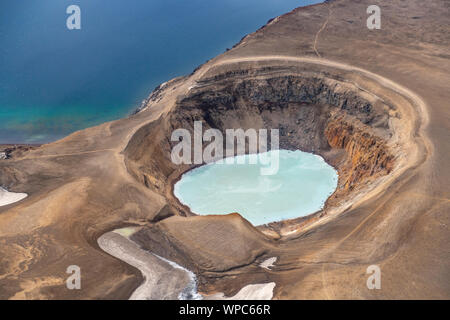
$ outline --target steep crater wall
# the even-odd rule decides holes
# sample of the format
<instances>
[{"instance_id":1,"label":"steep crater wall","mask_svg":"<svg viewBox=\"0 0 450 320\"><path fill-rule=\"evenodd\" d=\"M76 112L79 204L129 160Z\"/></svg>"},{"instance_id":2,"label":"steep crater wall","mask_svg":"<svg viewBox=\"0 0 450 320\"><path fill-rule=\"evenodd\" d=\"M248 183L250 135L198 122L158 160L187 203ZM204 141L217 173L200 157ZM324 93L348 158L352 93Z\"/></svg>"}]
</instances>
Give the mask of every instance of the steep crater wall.
<instances>
[{"instance_id":1,"label":"steep crater wall","mask_svg":"<svg viewBox=\"0 0 450 320\"><path fill-rule=\"evenodd\" d=\"M172 194L172 186L182 173L194 167L194 165L176 165L171 162L170 155L173 146L179 142L170 142L172 132L179 128L188 129L192 134L194 121L202 121L204 130L211 128L217 128L225 135L225 129L280 129L280 148L294 150L298 149L319 154L339 171L338 189L328 201L327 206L357 190L364 187L367 183L391 172L395 164L394 150L388 146L388 141L393 134L390 122L394 109L377 97L338 77L327 74L309 72L295 73L269 68L262 68L249 74L245 70L223 72L203 79L185 96L179 99L176 105L170 112L154 122L140 129L131 140L125 152L128 169L136 178L148 187L166 196L170 207L165 210L164 217L173 214L191 215L187 208L179 204Z\"/></svg>"}]
</instances>

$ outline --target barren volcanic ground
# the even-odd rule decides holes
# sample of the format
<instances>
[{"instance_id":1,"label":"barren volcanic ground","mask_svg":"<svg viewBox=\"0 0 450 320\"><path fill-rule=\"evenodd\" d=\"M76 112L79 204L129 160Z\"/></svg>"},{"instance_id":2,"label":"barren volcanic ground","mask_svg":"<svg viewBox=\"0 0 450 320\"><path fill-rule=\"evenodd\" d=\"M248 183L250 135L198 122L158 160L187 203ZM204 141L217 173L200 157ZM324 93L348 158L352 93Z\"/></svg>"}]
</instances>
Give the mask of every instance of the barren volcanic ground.
<instances>
[{"instance_id":1,"label":"barren volcanic ground","mask_svg":"<svg viewBox=\"0 0 450 320\"><path fill-rule=\"evenodd\" d=\"M127 226L140 226L130 238L141 247L187 268L197 275L200 292L207 294L222 292L227 296L235 295L244 285L275 283L273 299L295 299L450 298L450 243L449 239L450 175L447 158L450 153L450 49L449 2L444 0L422 1L359 1L337 0L295 10L271 21L265 27L246 37L232 49L200 66L190 75L174 79L156 88L138 113L127 118L77 132L59 141L38 147L9 151L9 158L0 162L0 185L13 192L25 192L29 196L16 204L0 207L0 298L88 299L99 298L128 299L143 281L140 271L100 249L96 239L114 229ZM279 128L280 148L312 152L320 155L339 172L338 188L321 211L308 217L285 221L255 228L237 213L223 216L195 216L173 196L173 185L191 165L174 165L170 159L172 131L178 128L193 130L194 120L203 121L204 128L228 129L237 128ZM69 265L81 266L82 290L68 290L65 285L66 269ZM366 8L373 4L381 6L382 22L381 30L368 30ZM381 266L382 290L368 290L366 268L374 264ZM260 263L272 257L278 258L272 268L261 268Z\"/></svg>"}]
</instances>

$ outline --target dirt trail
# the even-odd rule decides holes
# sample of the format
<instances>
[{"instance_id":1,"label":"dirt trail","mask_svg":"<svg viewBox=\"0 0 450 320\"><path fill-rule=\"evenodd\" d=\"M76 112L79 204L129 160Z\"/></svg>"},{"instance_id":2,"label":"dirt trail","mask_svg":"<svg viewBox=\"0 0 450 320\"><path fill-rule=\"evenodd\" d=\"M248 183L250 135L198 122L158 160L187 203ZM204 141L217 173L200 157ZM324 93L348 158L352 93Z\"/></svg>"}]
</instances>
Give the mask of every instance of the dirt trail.
<instances>
[{"instance_id":1,"label":"dirt trail","mask_svg":"<svg viewBox=\"0 0 450 320\"><path fill-rule=\"evenodd\" d=\"M318 57L322 57L321 56L317 49L317 44L320 33L325 29L329 21L332 14L332 8L331 10L332 3L326 3L329 13L325 22L324 23L315 35L313 48L315 52Z\"/></svg>"}]
</instances>

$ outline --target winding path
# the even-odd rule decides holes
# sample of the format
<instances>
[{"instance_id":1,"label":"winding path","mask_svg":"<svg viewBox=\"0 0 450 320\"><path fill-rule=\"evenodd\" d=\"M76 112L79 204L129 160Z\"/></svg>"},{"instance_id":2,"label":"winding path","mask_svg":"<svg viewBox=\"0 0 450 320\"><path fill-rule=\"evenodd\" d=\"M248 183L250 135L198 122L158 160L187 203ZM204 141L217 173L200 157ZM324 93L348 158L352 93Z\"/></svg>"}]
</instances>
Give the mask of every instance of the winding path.
<instances>
[{"instance_id":1,"label":"winding path","mask_svg":"<svg viewBox=\"0 0 450 320\"><path fill-rule=\"evenodd\" d=\"M333 5L330 3L326 3L329 13L326 20L318 31L315 36L313 48L315 52L318 57L321 57L320 53L318 52L317 47L318 38L320 34L326 27L328 23L332 13L331 6Z\"/></svg>"}]
</instances>

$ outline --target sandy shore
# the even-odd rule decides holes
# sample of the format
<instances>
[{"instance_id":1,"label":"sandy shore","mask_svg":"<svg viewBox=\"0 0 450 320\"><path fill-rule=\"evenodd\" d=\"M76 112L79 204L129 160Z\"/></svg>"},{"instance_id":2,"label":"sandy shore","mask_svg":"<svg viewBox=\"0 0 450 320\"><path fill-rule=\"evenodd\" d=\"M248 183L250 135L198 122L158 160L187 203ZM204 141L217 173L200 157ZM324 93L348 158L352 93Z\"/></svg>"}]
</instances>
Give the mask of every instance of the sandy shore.
<instances>
[{"instance_id":1,"label":"sandy shore","mask_svg":"<svg viewBox=\"0 0 450 320\"><path fill-rule=\"evenodd\" d=\"M6 190L0 187L0 206L3 206L11 204L19 201L27 197L28 195L25 193L17 193L9 192Z\"/></svg>"}]
</instances>

